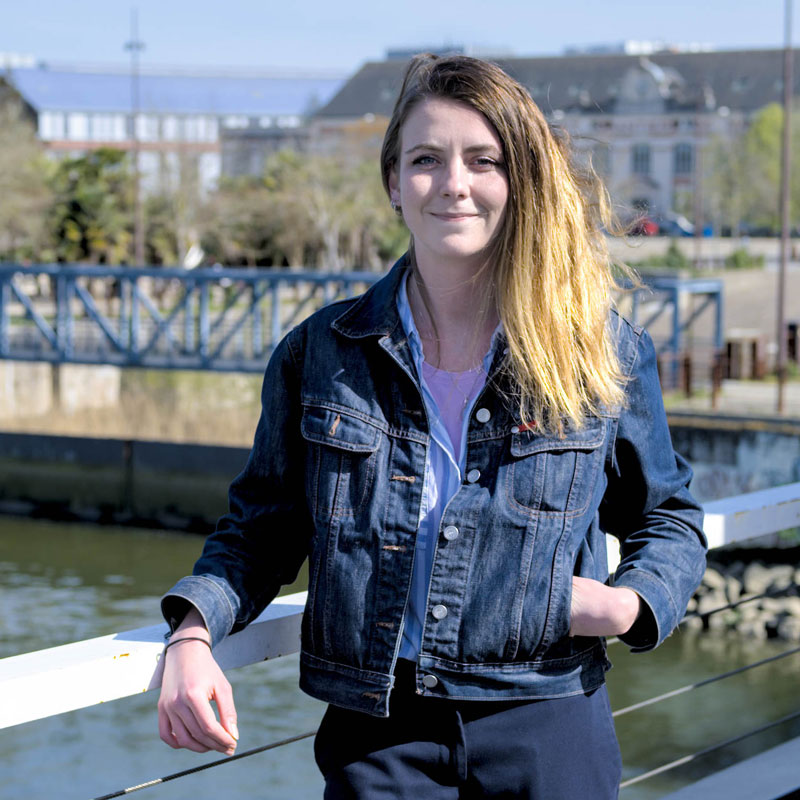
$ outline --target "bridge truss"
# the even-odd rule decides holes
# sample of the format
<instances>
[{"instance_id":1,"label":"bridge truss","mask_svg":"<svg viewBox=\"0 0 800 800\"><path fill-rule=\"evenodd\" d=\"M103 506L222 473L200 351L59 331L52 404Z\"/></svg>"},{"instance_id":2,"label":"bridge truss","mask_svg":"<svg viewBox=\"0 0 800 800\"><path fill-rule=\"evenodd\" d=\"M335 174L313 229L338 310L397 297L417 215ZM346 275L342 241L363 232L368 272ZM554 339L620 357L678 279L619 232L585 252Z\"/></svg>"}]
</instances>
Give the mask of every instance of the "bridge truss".
<instances>
[{"instance_id":1,"label":"bridge truss","mask_svg":"<svg viewBox=\"0 0 800 800\"><path fill-rule=\"evenodd\" d=\"M372 272L325 274L317 272L264 269L159 269L73 265L35 265L0 264L0 359L198 370L262 372L269 356L281 337L302 319L325 304L359 294L381 277Z\"/></svg>"},{"instance_id":2,"label":"bridge truss","mask_svg":"<svg viewBox=\"0 0 800 800\"><path fill-rule=\"evenodd\" d=\"M166 369L262 372L272 350L287 331L322 305L359 294L382 276L368 272L337 273L268 269L204 269L105 267L82 265L40 265L0 264L0 359L127 366ZM702 339L708 352L718 352L722 346L722 290L720 280L645 277L646 284L619 299L622 312L652 332L660 355L667 357L668 372L677 375L679 357L700 340L695 332L698 320L705 324ZM706 310L714 311L710 323Z\"/></svg>"}]
</instances>

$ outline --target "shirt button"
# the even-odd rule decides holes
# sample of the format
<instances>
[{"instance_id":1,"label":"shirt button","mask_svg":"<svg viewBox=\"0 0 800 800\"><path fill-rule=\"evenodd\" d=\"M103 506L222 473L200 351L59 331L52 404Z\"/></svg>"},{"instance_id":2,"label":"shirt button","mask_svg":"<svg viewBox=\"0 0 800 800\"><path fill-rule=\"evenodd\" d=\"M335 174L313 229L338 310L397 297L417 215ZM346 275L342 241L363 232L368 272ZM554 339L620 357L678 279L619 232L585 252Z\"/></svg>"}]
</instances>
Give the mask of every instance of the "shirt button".
<instances>
[{"instance_id":1,"label":"shirt button","mask_svg":"<svg viewBox=\"0 0 800 800\"><path fill-rule=\"evenodd\" d=\"M422 677L422 682L425 687L430 689L436 687L438 684L438 679L435 675L427 674Z\"/></svg>"},{"instance_id":2,"label":"shirt button","mask_svg":"<svg viewBox=\"0 0 800 800\"><path fill-rule=\"evenodd\" d=\"M511 432L514 434L519 433L519 426L515 425L513 427L512 425Z\"/></svg>"},{"instance_id":3,"label":"shirt button","mask_svg":"<svg viewBox=\"0 0 800 800\"><path fill-rule=\"evenodd\" d=\"M476 469L472 469L467 473L466 478L469 483L474 483L478 481L481 475L480 470Z\"/></svg>"},{"instance_id":4,"label":"shirt button","mask_svg":"<svg viewBox=\"0 0 800 800\"><path fill-rule=\"evenodd\" d=\"M477 421L481 423L485 423L489 421L491 417L490 411L486 408L480 408L476 413L476 417Z\"/></svg>"},{"instance_id":5,"label":"shirt button","mask_svg":"<svg viewBox=\"0 0 800 800\"><path fill-rule=\"evenodd\" d=\"M455 526L452 525L445 527L443 532L444 538L449 541L455 540L459 535L459 529Z\"/></svg>"},{"instance_id":6,"label":"shirt button","mask_svg":"<svg viewBox=\"0 0 800 800\"><path fill-rule=\"evenodd\" d=\"M432 615L435 619L440 620L446 617L448 612L446 606L440 604L433 607L431 611Z\"/></svg>"}]
</instances>

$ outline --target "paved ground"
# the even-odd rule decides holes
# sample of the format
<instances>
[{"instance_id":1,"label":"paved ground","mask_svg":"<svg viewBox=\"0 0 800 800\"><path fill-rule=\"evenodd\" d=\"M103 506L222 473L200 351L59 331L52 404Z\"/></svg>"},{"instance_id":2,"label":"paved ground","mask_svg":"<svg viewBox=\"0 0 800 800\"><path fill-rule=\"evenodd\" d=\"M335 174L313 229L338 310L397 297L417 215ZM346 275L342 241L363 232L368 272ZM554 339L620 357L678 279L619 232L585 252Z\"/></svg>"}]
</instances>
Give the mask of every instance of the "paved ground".
<instances>
[{"instance_id":1,"label":"paved ground","mask_svg":"<svg viewBox=\"0 0 800 800\"><path fill-rule=\"evenodd\" d=\"M777 416L777 383L773 380L757 382L726 380L723 384L716 411L711 408L711 398L707 389L702 390L693 398L686 398L675 393L664 398L669 411L695 411L700 413L765 417ZM800 419L800 381L791 381L786 384L784 395L784 418Z\"/></svg>"}]
</instances>

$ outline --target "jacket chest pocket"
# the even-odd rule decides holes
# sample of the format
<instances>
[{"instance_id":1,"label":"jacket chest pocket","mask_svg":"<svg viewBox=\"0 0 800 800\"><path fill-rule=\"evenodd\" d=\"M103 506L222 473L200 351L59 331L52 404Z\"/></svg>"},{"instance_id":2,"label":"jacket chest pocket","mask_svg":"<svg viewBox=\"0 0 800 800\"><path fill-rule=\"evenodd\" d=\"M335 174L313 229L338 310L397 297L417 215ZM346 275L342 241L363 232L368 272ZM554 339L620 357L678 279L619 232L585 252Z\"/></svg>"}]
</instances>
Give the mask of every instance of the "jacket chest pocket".
<instances>
[{"instance_id":1,"label":"jacket chest pocket","mask_svg":"<svg viewBox=\"0 0 800 800\"><path fill-rule=\"evenodd\" d=\"M511 459L508 472L507 487L511 503L529 513L558 514L578 514L585 511L591 497L598 470L603 457L601 446L605 439L607 425L603 418L592 417L580 430L568 429L563 438L543 435L531 430L523 430L512 434L510 448Z\"/></svg>"},{"instance_id":2,"label":"jacket chest pocket","mask_svg":"<svg viewBox=\"0 0 800 800\"><path fill-rule=\"evenodd\" d=\"M324 517L352 515L355 510L363 508L373 488L381 431L366 421L342 411L318 406L305 406L301 424L301 432L308 445L308 457L306 471L306 489L309 503L315 515Z\"/></svg>"}]
</instances>

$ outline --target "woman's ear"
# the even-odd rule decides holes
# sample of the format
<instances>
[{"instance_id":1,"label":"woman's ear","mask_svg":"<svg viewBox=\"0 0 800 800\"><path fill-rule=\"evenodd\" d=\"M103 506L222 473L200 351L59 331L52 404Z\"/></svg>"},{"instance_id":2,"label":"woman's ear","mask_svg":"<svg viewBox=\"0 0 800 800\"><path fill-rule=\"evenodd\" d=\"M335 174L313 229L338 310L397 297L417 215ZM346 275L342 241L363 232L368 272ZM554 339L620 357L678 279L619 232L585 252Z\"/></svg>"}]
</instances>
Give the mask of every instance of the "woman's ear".
<instances>
[{"instance_id":1,"label":"woman's ear","mask_svg":"<svg viewBox=\"0 0 800 800\"><path fill-rule=\"evenodd\" d=\"M400 194L396 169L393 167L389 173L388 178L389 193L390 201L393 206L400 207Z\"/></svg>"}]
</instances>

